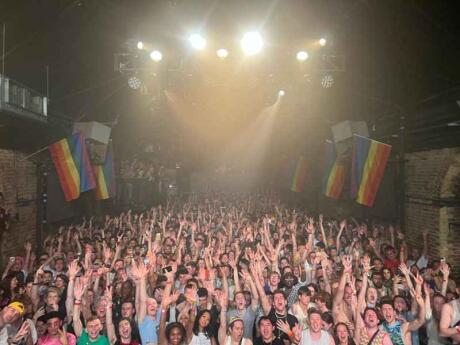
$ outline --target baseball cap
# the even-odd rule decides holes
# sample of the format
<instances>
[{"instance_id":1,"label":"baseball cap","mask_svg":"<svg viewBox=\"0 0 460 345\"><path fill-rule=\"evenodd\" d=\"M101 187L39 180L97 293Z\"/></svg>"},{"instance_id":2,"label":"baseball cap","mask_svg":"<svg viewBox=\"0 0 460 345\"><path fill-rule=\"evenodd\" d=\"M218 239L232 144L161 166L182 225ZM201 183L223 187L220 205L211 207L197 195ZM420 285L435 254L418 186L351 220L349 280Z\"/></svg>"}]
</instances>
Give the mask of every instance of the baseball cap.
<instances>
[{"instance_id":1,"label":"baseball cap","mask_svg":"<svg viewBox=\"0 0 460 345\"><path fill-rule=\"evenodd\" d=\"M25 308L24 305L20 302L12 302L7 306L15 310L22 316L23 316L25 312Z\"/></svg>"}]
</instances>

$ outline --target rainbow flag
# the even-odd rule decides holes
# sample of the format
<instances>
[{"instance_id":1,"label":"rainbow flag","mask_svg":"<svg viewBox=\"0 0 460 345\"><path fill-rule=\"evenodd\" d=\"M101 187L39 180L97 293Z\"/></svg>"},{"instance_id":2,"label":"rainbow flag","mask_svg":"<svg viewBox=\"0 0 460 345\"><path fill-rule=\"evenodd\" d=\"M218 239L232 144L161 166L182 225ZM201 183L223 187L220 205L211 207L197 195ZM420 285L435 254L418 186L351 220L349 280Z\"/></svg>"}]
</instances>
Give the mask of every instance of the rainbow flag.
<instances>
[{"instance_id":1,"label":"rainbow flag","mask_svg":"<svg viewBox=\"0 0 460 345\"><path fill-rule=\"evenodd\" d=\"M354 135L352 162L351 193L352 198L356 198L357 202L366 206L372 207L381 182L388 159L391 152L391 146L383 143L360 136Z\"/></svg>"},{"instance_id":2,"label":"rainbow flag","mask_svg":"<svg viewBox=\"0 0 460 345\"><path fill-rule=\"evenodd\" d=\"M300 156L297 162L296 168L293 175L290 190L294 192L300 192L303 190L306 180L308 172L307 163L307 161L304 156Z\"/></svg>"},{"instance_id":3,"label":"rainbow flag","mask_svg":"<svg viewBox=\"0 0 460 345\"><path fill-rule=\"evenodd\" d=\"M93 166L94 174L96 178L96 182L97 186L96 191L96 199L100 200L104 200L114 196L115 194L115 182L113 162L113 157L112 146L109 142L104 165L97 165Z\"/></svg>"},{"instance_id":4,"label":"rainbow flag","mask_svg":"<svg viewBox=\"0 0 460 345\"><path fill-rule=\"evenodd\" d=\"M334 143L327 141L325 147L324 164L323 187L323 192L326 196L331 198L338 199L341 195L345 179L346 172L345 165L344 161L340 159L337 155Z\"/></svg>"},{"instance_id":5,"label":"rainbow flag","mask_svg":"<svg viewBox=\"0 0 460 345\"><path fill-rule=\"evenodd\" d=\"M81 193L95 188L96 185L88 154L86 148L85 137L81 132L77 132L70 137L61 140L49 146L49 150L57 172L66 202L77 199Z\"/></svg>"}]
</instances>

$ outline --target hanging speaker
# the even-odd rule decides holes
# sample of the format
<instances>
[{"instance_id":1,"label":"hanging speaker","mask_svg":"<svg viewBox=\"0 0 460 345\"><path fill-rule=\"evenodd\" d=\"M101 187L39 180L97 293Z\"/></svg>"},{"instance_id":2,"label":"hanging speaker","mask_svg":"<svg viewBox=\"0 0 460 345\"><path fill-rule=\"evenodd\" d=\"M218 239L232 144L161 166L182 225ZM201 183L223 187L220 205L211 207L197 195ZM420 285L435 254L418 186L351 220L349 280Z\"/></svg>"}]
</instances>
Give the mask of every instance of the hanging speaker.
<instances>
[{"instance_id":1,"label":"hanging speaker","mask_svg":"<svg viewBox=\"0 0 460 345\"><path fill-rule=\"evenodd\" d=\"M369 133L368 128L366 122L362 121L351 121L347 120L339 123L331 127L334 143L338 143L348 139L352 138L354 134L356 134L365 137L369 137Z\"/></svg>"}]
</instances>

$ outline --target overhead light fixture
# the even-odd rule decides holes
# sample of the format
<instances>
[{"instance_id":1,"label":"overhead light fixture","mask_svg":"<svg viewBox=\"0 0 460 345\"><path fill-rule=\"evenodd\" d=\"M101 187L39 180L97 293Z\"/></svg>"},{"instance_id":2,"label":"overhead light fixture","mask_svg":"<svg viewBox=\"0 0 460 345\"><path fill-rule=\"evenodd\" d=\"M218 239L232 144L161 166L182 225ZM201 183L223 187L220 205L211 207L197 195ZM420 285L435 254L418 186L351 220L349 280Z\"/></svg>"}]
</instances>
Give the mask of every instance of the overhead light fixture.
<instances>
[{"instance_id":1,"label":"overhead light fixture","mask_svg":"<svg viewBox=\"0 0 460 345\"><path fill-rule=\"evenodd\" d=\"M319 41L319 45L323 47L326 46L327 42L328 41L324 38L320 38Z\"/></svg>"},{"instance_id":2,"label":"overhead light fixture","mask_svg":"<svg viewBox=\"0 0 460 345\"><path fill-rule=\"evenodd\" d=\"M447 123L447 126L452 127L456 127L460 126L460 120L456 121L455 121Z\"/></svg>"},{"instance_id":3,"label":"overhead light fixture","mask_svg":"<svg viewBox=\"0 0 460 345\"><path fill-rule=\"evenodd\" d=\"M142 83L140 79L137 76L133 75L128 80L128 85L131 89L136 90L140 88Z\"/></svg>"},{"instance_id":4,"label":"overhead light fixture","mask_svg":"<svg viewBox=\"0 0 460 345\"><path fill-rule=\"evenodd\" d=\"M137 44L137 49L142 50L144 47L144 45L142 41L138 41Z\"/></svg>"},{"instance_id":5,"label":"overhead light fixture","mask_svg":"<svg viewBox=\"0 0 460 345\"><path fill-rule=\"evenodd\" d=\"M247 32L243 37L241 41L241 45L242 49L245 54L250 56L259 53L262 49L263 45L263 41L261 36L260 33L256 32Z\"/></svg>"},{"instance_id":6,"label":"overhead light fixture","mask_svg":"<svg viewBox=\"0 0 460 345\"><path fill-rule=\"evenodd\" d=\"M285 91L283 90L279 90L278 95L280 96L278 97L283 97L285 95Z\"/></svg>"},{"instance_id":7,"label":"overhead light fixture","mask_svg":"<svg viewBox=\"0 0 460 345\"><path fill-rule=\"evenodd\" d=\"M216 55L221 59L225 59L229 54L228 50L227 50L223 48L216 50Z\"/></svg>"},{"instance_id":8,"label":"overhead light fixture","mask_svg":"<svg viewBox=\"0 0 460 345\"><path fill-rule=\"evenodd\" d=\"M297 52L296 56L297 60L302 62L307 60L309 58L309 54L305 51L300 51L298 52Z\"/></svg>"},{"instance_id":9,"label":"overhead light fixture","mask_svg":"<svg viewBox=\"0 0 460 345\"><path fill-rule=\"evenodd\" d=\"M189 36L189 41L192 47L197 50L202 50L204 49L206 45L206 41L201 35L197 34L193 34Z\"/></svg>"},{"instance_id":10,"label":"overhead light fixture","mask_svg":"<svg viewBox=\"0 0 460 345\"><path fill-rule=\"evenodd\" d=\"M324 88L331 88L334 84L334 79L332 75L331 74L327 74L323 76L321 80L321 86Z\"/></svg>"},{"instance_id":11,"label":"overhead light fixture","mask_svg":"<svg viewBox=\"0 0 460 345\"><path fill-rule=\"evenodd\" d=\"M156 50L155 50L150 53L150 57L153 61L158 62L162 60L162 53L160 51Z\"/></svg>"}]
</instances>

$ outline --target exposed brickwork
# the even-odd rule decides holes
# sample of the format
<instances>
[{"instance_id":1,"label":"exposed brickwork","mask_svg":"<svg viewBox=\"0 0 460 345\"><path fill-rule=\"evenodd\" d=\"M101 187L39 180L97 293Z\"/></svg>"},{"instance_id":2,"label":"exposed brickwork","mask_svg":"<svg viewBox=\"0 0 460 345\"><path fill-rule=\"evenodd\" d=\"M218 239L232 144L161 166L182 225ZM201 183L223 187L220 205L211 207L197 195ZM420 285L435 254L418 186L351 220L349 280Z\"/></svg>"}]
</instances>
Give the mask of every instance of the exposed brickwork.
<instances>
[{"instance_id":1,"label":"exposed brickwork","mask_svg":"<svg viewBox=\"0 0 460 345\"><path fill-rule=\"evenodd\" d=\"M10 211L11 220L9 229L3 235L3 240L1 244L1 262L6 263L5 259L13 255L24 254L23 246L26 240L31 240L33 244L35 239L36 223L36 194L37 186L36 169L35 165L28 161L23 161L25 154L15 151L0 149L0 190L6 199L7 207Z\"/></svg>"},{"instance_id":2,"label":"exposed brickwork","mask_svg":"<svg viewBox=\"0 0 460 345\"><path fill-rule=\"evenodd\" d=\"M445 257L454 267L454 275L460 278L460 238L459 233L460 225L460 204L458 206L460 177L460 148L454 148L413 153L406 155L406 199L405 203L406 225L406 236L410 245L421 246L421 232L425 229L429 229L428 253L431 259Z\"/></svg>"}]
</instances>

